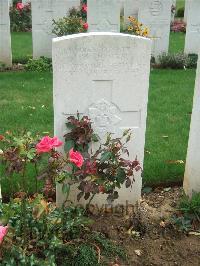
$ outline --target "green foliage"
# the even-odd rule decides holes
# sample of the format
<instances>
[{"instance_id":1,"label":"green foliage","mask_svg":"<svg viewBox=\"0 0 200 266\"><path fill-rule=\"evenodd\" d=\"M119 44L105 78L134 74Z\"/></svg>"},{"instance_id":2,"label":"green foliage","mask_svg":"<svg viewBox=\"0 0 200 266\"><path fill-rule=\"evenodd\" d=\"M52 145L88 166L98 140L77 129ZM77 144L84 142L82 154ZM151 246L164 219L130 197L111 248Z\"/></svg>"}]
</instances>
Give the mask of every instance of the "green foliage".
<instances>
[{"instance_id":1,"label":"green foliage","mask_svg":"<svg viewBox=\"0 0 200 266\"><path fill-rule=\"evenodd\" d=\"M100 233L96 232L97 233L93 233L90 238L95 241L98 246L100 246L103 251L104 255L108 256L106 257L116 256L116 255L121 258L125 261L127 258L126 254L121 246L115 245L114 245L112 241L107 239L105 236Z\"/></svg>"},{"instance_id":2,"label":"green foliage","mask_svg":"<svg viewBox=\"0 0 200 266\"><path fill-rule=\"evenodd\" d=\"M189 54L188 57L187 68L196 68L197 66L198 59L198 55L196 54Z\"/></svg>"},{"instance_id":3,"label":"green foliage","mask_svg":"<svg viewBox=\"0 0 200 266\"><path fill-rule=\"evenodd\" d=\"M72 34L85 32L82 22L79 17L73 16L71 17L66 17L62 18L57 21L53 20L53 25L54 27L52 32L57 36L59 37L61 36L68 35Z\"/></svg>"},{"instance_id":4,"label":"green foliage","mask_svg":"<svg viewBox=\"0 0 200 266\"><path fill-rule=\"evenodd\" d=\"M4 63L0 62L0 72L2 72L6 69L6 65Z\"/></svg>"},{"instance_id":5,"label":"green foliage","mask_svg":"<svg viewBox=\"0 0 200 266\"><path fill-rule=\"evenodd\" d=\"M10 197L12 198L14 194L15 188L13 187L14 179L18 179L18 183L17 185L19 190L26 194L29 192L28 171L29 168L35 169L35 184L36 192L38 188L37 183L38 183L36 178L37 176L37 170L36 166L40 159L36 153L35 146L38 140L39 136L34 136L29 132L24 132L18 136L13 136L11 132L7 132L5 136L0 135L0 147L1 151L0 156L1 179L6 181L9 185L10 191Z\"/></svg>"},{"instance_id":6,"label":"green foliage","mask_svg":"<svg viewBox=\"0 0 200 266\"><path fill-rule=\"evenodd\" d=\"M80 208L71 206L67 207L58 208L53 204L46 202L41 195L37 197L29 200L25 199L16 199L7 204L0 204L0 222L9 225L9 229L7 234L4 238L1 248L1 265L33 265L37 266L42 265L63 266L68 265L75 266L98 265L109 265L109 258L117 257L125 260L126 256L123 250L99 233L93 232L86 227L92 222L88 217L84 216L84 210ZM106 256L101 258L100 253Z\"/></svg>"},{"instance_id":7,"label":"green foliage","mask_svg":"<svg viewBox=\"0 0 200 266\"><path fill-rule=\"evenodd\" d=\"M182 7L178 9L176 13L176 17L183 18L184 16L185 9L186 8Z\"/></svg>"},{"instance_id":8,"label":"green foliage","mask_svg":"<svg viewBox=\"0 0 200 266\"><path fill-rule=\"evenodd\" d=\"M87 244L82 244L77 251L77 255L74 258L74 265L77 266L81 265L90 266L97 265L98 263L98 259L96 255L96 250L92 247Z\"/></svg>"},{"instance_id":9,"label":"green foliage","mask_svg":"<svg viewBox=\"0 0 200 266\"><path fill-rule=\"evenodd\" d=\"M188 68L195 68L197 65L197 55L195 55L189 56L182 53L178 53L176 54L163 54L160 56L159 57L159 67L162 68L183 69Z\"/></svg>"},{"instance_id":10,"label":"green foliage","mask_svg":"<svg viewBox=\"0 0 200 266\"><path fill-rule=\"evenodd\" d=\"M200 220L200 193L193 193L191 200L189 197L185 196L183 198L180 202L178 210L179 209L182 213L190 215L194 215L196 218Z\"/></svg>"},{"instance_id":11,"label":"green foliage","mask_svg":"<svg viewBox=\"0 0 200 266\"><path fill-rule=\"evenodd\" d=\"M87 31L87 21L86 23L87 17L87 12L84 11L84 8L85 4L83 3L78 9L74 8L72 8L69 12L69 16L64 17L57 20L53 20L53 30L52 32L57 36L61 36L73 34L78 33L82 33Z\"/></svg>"},{"instance_id":12,"label":"green foliage","mask_svg":"<svg viewBox=\"0 0 200 266\"><path fill-rule=\"evenodd\" d=\"M22 10L18 10L16 7L16 4L13 4L13 7L10 8L10 13L11 27L11 31L17 32L30 31L32 27L31 22L31 5L32 4L28 3L26 4L25 4L23 9Z\"/></svg>"},{"instance_id":13,"label":"green foliage","mask_svg":"<svg viewBox=\"0 0 200 266\"><path fill-rule=\"evenodd\" d=\"M188 196L184 195L184 196L179 203L178 208L178 213L172 217L172 221L178 226L180 230L186 231L193 230L200 230L200 193L193 193L191 200Z\"/></svg>"},{"instance_id":14,"label":"green foliage","mask_svg":"<svg viewBox=\"0 0 200 266\"><path fill-rule=\"evenodd\" d=\"M52 71L52 63L51 59L45 57L41 57L38 59L29 59L26 65L25 66L26 71L45 72L43 71Z\"/></svg>"}]
</instances>

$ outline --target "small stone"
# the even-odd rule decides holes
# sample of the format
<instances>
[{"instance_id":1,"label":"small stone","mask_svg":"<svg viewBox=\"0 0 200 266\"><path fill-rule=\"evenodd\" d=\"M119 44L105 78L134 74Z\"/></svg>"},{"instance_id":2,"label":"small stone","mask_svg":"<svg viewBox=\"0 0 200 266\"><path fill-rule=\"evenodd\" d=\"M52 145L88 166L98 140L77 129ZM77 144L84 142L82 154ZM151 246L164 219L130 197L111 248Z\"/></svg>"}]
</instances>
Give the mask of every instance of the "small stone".
<instances>
[{"instance_id":1,"label":"small stone","mask_svg":"<svg viewBox=\"0 0 200 266\"><path fill-rule=\"evenodd\" d=\"M137 249L138 250L134 250L134 251L137 256L141 256L142 254L141 250Z\"/></svg>"}]
</instances>

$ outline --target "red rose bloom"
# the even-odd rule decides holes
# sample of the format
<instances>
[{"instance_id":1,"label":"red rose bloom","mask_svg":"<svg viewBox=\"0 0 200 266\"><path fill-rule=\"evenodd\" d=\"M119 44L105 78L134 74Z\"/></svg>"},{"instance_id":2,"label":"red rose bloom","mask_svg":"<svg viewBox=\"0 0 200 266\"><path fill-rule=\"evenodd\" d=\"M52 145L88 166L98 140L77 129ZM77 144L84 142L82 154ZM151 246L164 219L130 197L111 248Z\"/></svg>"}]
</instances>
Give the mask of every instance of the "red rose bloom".
<instances>
[{"instance_id":1,"label":"red rose bloom","mask_svg":"<svg viewBox=\"0 0 200 266\"><path fill-rule=\"evenodd\" d=\"M104 193L105 191L105 187L102 185L101 185L97 188L99 189L99 193Z\"/></svg>"},{"instance_id":2,"label":"red rose bloom","mask_svg":"<svg viewBox=\"0 0 200 266\"><path fill-rule=\"evenodd\" d=\"M16 6L17 10L21 10L20 11L24 8L24 4L22 3L17 3Z\"/></svg>"},{"instance_id":3,"label":"red rose bloom","mask_svg":"<svg viewBox=\"0 0 200 266\"><path fill-rule=\"evenodd\" d=\"M49 152L54 148L56 147L60 147L63 143L56 137L51 138L48 136L46 136L42 138L40 142L36 145L37 153L42 153Z\"/></svg>"},{"instance_id":4,"label":"red rose bloom","mask_svg":"<svg viewBox=\"0 0 200 266\"><path fill-rule=\"evenodd\" d=\"M83 27L86 31L88 28L88 23L84 23L83 26Z\"/></svg>"},{"instance_id":5,"label":"red rose bloom","mask_svg":"<svg viewBox=\"0 0 200 266\"><path fill-rule=\"evenodd\" d=\"M78 151L74 151L73 148L69 151L69 156L70 162L74 163L77 167L81 168L83 164L83 156Z\"/></svg>"},{"instance_id":6,"label":"red rose bloom","mask_svg":"<svg viewBox=\"0 0 200 266\"><path fill-rule=\"evenodd\" d=\"M88 5L84 4L82 6L82 11L85 13L87 13L87 6Z\"/></svg>"}]
</instances>

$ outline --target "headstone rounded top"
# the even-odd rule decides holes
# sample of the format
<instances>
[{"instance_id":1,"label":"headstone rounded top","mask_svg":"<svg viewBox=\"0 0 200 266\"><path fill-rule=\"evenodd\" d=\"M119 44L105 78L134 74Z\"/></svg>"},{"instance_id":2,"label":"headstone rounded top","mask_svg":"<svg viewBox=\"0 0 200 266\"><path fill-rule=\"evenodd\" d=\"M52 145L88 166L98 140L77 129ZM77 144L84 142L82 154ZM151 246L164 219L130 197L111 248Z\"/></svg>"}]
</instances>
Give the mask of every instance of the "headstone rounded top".
<instances>
[{"instance_id":1,"label":"headstone rounded top","mask_svg":"<svg viewBox=\"0 0 200 266\"><path fill-rule=\"evenodd\" d=\"M145 37L133 35L121 33L105 32L91 32L87 33L84 33L74 34L66 36L59 37L53 38L53 42L55 43L61 41L72 39L84 38L85 37L100 36L115 37L120 37L124 38L125 37L129 39L139 39L147 42L151 42L151 39Z\"/></svg>"}]
</instances>

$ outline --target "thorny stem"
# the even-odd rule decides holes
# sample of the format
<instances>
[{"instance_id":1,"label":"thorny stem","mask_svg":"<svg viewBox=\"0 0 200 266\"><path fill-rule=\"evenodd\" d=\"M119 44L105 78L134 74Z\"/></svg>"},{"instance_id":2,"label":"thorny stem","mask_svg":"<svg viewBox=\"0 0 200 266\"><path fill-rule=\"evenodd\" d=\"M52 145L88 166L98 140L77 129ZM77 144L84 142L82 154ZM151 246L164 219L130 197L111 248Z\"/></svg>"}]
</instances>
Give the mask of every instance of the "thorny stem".
<instances>
[{"instance_id":1,"label":"thorny stem","mask_svg":"<svg viewBox=\"0 0 200 266\"><path fill-rule=\"evenodd\" d=\"M37 180L38 174L37 163L35 162L34 164L36 176L35 180L35 184L36 194L38 191L38 178Z\"/></svg>"},{"instance_id":2,"label":"thorny stem","mask_svg":"<svg viewBox=\"0 0 200 266\"><path fill-rule=\"evenodd\" d=\"M26 190L27 187L25 178L26 166L27 162L27 158L23 159L25 160L24 163L24 165L22 175L23 189L24 192L28 192Z\"/></svg>"},{"instance_id":3,"label":"thorny stem","mask_svg":"<svg viewBox=\"0 0 200 266\"><path fill-rule=\"evenodd\" d=\"M94 193L90 198L89 202L86 204L86 209L89 209L91 202L93 199L95 195Z\"/></svg>"}]
</instances>

